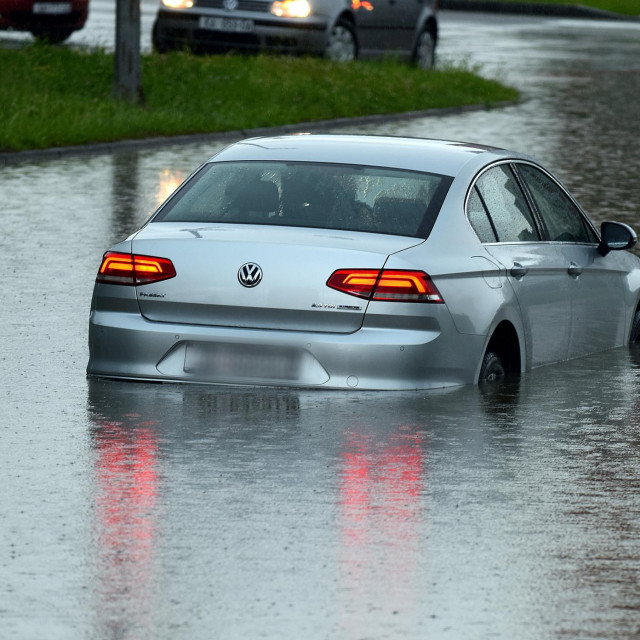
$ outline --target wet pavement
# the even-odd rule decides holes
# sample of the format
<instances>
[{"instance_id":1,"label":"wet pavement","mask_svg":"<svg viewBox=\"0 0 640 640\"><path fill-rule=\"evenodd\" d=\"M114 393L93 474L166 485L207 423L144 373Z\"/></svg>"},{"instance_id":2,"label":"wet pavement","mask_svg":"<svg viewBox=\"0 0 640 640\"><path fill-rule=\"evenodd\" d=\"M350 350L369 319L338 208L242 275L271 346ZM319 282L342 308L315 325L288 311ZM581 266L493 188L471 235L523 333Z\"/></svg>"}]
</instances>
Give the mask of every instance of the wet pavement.
<instances>
[{"instance_id":1,"label":"wet pavement","mask_svg":"<svg viewBox=\"0 0 640 640\"><path fill-rule=\"evenodd\" d=\"M87 322L93 279L104 249L136 228L171 190L218 147L212 143L17 164L0 168L3 232L0 236L2 367L0 398L0 640L72 639L399 638L631 638L640 635L640 472L640 354L620 349L529 372L519 383L484 391L475 386L432 393L354 393L119 383L85 380ZM446 14L440 60L482 65L483 72L521 87L525 101L509 109L346 129L475 141L527 150L557 172L597 220L616 217L638 227L637 97L640 89L640 27L630 24Z\"/></svg>"}]
</instances>

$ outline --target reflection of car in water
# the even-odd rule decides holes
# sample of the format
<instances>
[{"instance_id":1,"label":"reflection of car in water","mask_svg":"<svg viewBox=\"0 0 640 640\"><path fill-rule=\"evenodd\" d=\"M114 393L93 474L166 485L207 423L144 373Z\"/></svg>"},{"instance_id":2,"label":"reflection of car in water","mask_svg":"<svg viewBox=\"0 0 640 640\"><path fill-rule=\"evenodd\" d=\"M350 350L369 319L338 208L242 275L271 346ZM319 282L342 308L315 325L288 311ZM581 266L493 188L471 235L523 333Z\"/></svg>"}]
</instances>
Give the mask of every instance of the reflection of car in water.
<instances>
[{"instance_id":1,"label":"reflection of car in water","mask_svg":"<svg viewBox=\"0 0 640 640\"><path fill-rule=\"evenodd\" d=\"M90 321L88 374L116 378L257 385L381 389L429 388L491 380L541 365L623 345L640 337L640 262L625 250L635 244L636 234L624 224L603 222L601 236L564 187L535 161L519 153L453 142L388 137L303 135L245 140L218 153L179 188L143 228L105 254L96 282Z\"/></svg>"},{"instance_id":2,"label":"reflection of car in water","mask_svg":"<svg viewBox=\"0 0 640 640\"><path fill-rule=\"evenodd\" d=\"M247 52L264 50L286 53L323 55L335 61L345 61L384 54L410 59L423 68L433 67L438 30L434 0L162 0L153 29L153 44L159 52L188 48L197 52L222 52L232 50Z\"/></svg>"},{"instance_id":3,"label":"reflection of car in water","mask_svg":"<svg viewBox=\"0 0 640 640\"><path fill-rule=\"evenodd\" d=\"M74 31L82 29L88 16L88 0L0 0L0 30L11 30L31 32L35 37L47 40L52 43L58 43L67 39Z\"/></svg>"}]
</instances>

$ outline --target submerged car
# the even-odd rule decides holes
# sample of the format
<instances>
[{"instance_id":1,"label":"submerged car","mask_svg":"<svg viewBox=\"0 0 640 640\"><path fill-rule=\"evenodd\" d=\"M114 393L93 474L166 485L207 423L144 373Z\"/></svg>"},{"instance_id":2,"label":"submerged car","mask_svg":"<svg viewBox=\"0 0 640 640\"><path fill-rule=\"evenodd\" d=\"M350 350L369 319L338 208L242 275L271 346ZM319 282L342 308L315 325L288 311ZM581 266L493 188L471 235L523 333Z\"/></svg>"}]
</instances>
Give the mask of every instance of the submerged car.
<instances>
[{"instance_id":1,"label":"submerged car","mask_svg":"<svg viewBox=\"0 0 640 640\"><path fill-rule=\"evenodd\" d=\"M434 65L438 27L436 15L436 0L296 0L162 0L153 28L152 38L155 49L161 53L178 49L187 49L203 53L234 51L246 52L269 51L284 53L322 55L334 61L349 61L359 57L389 55L412 60L420 67L428 69Z\"/></svg>"},{"instance_id":2,"label":"submerged car","mask_svg":"<svg viewBox=\"0 0 640 640\"><path fill-rule=\"evenodd\" d=\"M423 389L501 379L533 367L623 345L639 334L640 262L627 250L637 241L634 231L622 223L604 221L600 234L564 187L543 167L525 155L494 148L454 142L372 136L296 135L250 139L229 146L200 167L157 211L141 229L106 252L97 275L90 317L88 374L96 376L141 380L358 389Z\"/></svg>"},{"instance_id":3,"label":"submerged car","mask_svg":"<svg viewBox=\"0 0 640 640\"><path fill-rule=\"evenodd\" d=\"M59 43L67 39L74 31L82 29L87 19L89 0L0 0L0 30L30 31L36 38L47 40L51 43Z\"/></svg>"}]
</instances>

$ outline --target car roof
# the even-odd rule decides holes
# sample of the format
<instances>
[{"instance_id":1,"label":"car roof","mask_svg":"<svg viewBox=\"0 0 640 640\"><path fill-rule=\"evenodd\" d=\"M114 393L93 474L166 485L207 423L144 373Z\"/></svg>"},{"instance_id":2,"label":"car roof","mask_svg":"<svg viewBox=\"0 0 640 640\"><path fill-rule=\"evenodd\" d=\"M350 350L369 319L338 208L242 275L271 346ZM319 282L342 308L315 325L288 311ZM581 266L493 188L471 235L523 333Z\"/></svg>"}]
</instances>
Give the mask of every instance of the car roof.
<instances>
[{"instance_id":1,"label":"car roof","mask_svg":"<svg viewBox=\"0 0 640 640\"><path fill-rule=\"evenodd\" d=\"M298 134L284 136L251 138L235 143L214 156L210 161L281 161L322 162L390 167L455 176L470 162L479 166L503 158L525 158L520 154L498 148L470 143L442 140L403 137L359 135Z\"/></svg>"}]
</instances>

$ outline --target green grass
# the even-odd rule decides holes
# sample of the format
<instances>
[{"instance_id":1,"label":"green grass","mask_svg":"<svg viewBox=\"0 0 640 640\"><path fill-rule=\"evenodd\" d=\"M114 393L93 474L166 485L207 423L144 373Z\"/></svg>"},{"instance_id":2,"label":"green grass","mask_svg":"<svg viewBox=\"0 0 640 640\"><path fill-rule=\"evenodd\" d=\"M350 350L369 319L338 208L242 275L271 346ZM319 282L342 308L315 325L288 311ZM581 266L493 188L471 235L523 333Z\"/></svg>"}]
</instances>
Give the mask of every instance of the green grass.
<instances>
[{"instance_id":1,"label":"green grass","mask_svg":"<svg viewBox=\"0 0 640 640\"><path fill-rule=\"evenodd\" d=\"M498 0L505 3L512 2L523 2L533 4L560 5L577 5L633 16L640 16L640 0Z\"/></svg>"},{"instance_id":2,"label":"green grass","mask_svg":"<svg viewBox=\"0 0 640 640\"><path fill-rule=\"evenodd\" d=\"M144 56L142 61L143 105L138 106L112 99L113 55L100 51L81 51L36 44L19 49L0 49L0 114L0 150L21 150L150 137L256 128L340 117L393 113L432 108L494 103L517 99L518 92L497 82L484 79L469 70L455 68L426 72L398 62L361 62L339 65L320 59L259 56L246 58L237 56L194 57L183 53Z\"/></svg>"}]
</instances>

